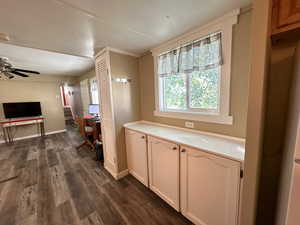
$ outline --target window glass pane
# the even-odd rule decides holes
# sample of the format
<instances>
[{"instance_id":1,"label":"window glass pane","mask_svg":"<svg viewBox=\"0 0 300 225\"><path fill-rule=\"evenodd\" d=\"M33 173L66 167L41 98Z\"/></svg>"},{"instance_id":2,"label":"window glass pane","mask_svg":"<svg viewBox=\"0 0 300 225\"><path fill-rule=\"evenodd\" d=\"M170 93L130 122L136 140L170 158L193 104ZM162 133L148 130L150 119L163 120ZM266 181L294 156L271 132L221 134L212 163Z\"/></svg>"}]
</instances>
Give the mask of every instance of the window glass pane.
<instances>
[{"instance_id":1,"label":"window glass pane","mask_svg":"<svg viewBox=\"0 0 300 225\"><path fill-rule=\"evenodd\" d=\"M163 86L164 102L165 109L182 110L186 110L187 106L186 101L186 75L184 74L180 74L176 75L173 75L166 77L161 78L163 82Z\"/></svg>"},{"instance_id":2,"label":"window glass pane","mask_svg":"<svg viewBox=\"0 0 300 225\"><path fill-rule=\"evenodd\" d=\"M196 108L218 110L219 94L219 90L220 70L220 66L215 68L207 70L201 71L195 71L190 74L189 79L189 94L190 108Z\"/></svg>"}]
</instances>

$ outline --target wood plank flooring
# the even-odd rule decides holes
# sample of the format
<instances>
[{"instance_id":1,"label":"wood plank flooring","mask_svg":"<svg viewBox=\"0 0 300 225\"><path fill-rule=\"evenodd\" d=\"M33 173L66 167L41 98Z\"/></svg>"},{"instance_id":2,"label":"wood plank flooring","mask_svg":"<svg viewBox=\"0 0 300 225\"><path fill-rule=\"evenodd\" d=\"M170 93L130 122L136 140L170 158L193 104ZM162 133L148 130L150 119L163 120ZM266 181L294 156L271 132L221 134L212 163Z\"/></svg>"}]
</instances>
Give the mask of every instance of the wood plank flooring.
<instances>
[{"instance_id":1,"label":"wood plank flooring","mask_svg":"<svg viewBox=\"0 0 300 225\"><path fill-rule=\"evenodd\" d=\"M70 128L68 132L47 136L43 138L36 138L18 141L11 145L0 144L0 225L188 225L193 224L173 209L157 196L130 175L118 181L114 180L107 171L103 168L102 164L94 160L95 154L85 147L77 151L75 147L82 141L75 130Z\"/></svg>"}]
</instances>

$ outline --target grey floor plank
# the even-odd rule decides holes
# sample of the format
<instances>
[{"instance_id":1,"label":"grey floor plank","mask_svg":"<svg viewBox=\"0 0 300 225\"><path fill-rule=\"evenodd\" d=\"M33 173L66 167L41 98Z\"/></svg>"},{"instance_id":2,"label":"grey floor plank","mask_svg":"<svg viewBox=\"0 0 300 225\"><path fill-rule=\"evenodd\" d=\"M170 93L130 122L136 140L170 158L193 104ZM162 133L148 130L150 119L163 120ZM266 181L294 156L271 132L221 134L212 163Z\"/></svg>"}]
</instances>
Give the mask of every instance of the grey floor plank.
<instances>
[{"instance_id":1,"label":"grey floor plank","mask_svg":"<svg viewBox=\"0 0 300 225\"><path fill-rule=\"evenodd\" d=\"M15 142L11 145L0 144L0 177L11 177L18 174L16 178L0 184L0 225L191 225L191 223L132 176L128 176L117 181L104 169L103 164L95 161L95 153L86 148L75 149L83 141L75 128L69 128L67 133L54 134L41 138L34 138Z\"/></svg>"}]
</instances>

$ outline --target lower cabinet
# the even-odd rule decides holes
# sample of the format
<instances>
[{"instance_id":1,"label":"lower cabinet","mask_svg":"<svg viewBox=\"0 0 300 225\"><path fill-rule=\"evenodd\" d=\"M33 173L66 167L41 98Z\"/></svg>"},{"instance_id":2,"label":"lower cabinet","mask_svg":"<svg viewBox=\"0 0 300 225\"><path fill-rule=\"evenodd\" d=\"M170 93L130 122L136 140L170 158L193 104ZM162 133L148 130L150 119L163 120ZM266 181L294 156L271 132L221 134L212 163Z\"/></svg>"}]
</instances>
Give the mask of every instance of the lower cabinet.
<instances>
[{"instance_id":1,"label":"lower cabinet","mask_svg":"<svg viewBox=\"0 0 300 225\"><path fill-rule=\"evenodd\" d=\"M239 205L241 180L240 175L241 164L237 161L232 160L196 149L177 144L137 132L126 129L126 144L129 172L140 181L147 186L175 209L179 211L196 225L238 225L239 217Z\"/></svg>"},{"instance_id":2,"label":"lower cabinet","mask_svg":"<svg viewBox=\"0 0 300 225\"><path fill-rule=\"evenodd\" d=\"M181 181L180 183L181 209L182 214L184 215L197 225L237 225L238 223L240 175L240 163L235 161L220 157L195 149L181 146L180 161L181 165L180 169Z\"/></svg>"},{"instance_id":3,"label":"lower cabinet","mask_svg":"<svg viewBox=\"0 0 300 225\"><path fill-rule=\"evenodd\" d=\"M127 161L129 173L131 174L142 183L147 186L148 186L148 169L147 150L147 146L146 135L135 131L133 131L126 129L126 143Z\"/></svg>"},{"instance_id":4,"label":"lower cabinet","mask_svg":"<svg viewBox=\"0 0 300 225\"><path fill-rule=\"evenodd\" d=\"M149 177L149 188L167 202L171 206L178 211L180 210L179 205L179 145L159 139L150 136L148 139L148 155Z\"/></svg>"}]
</instances>

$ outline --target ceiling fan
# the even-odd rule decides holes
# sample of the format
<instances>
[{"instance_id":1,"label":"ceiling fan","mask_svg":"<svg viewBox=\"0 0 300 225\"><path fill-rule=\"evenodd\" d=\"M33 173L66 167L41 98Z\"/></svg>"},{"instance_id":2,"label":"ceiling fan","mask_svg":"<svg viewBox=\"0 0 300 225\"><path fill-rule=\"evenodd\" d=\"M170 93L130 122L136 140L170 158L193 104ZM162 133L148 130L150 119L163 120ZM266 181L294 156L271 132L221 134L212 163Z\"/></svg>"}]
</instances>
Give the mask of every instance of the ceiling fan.
<instances>
[{"instance_id":1,"label":"ceiling fan","mask_svg":"<svg viewBox=\"0 0 300 225\"><path fill-rule=\"evenodd\" d=\"M15 75L23 77L28 77L30 76L24 73L39 74L41 74L40 73L36 71L26 70L22 69L14 68L11 63L8 62L8 58L2 57L0 57L0 78L2 74L8 78L10 79L14 78Z\"/></svg>"}]
</instances>

